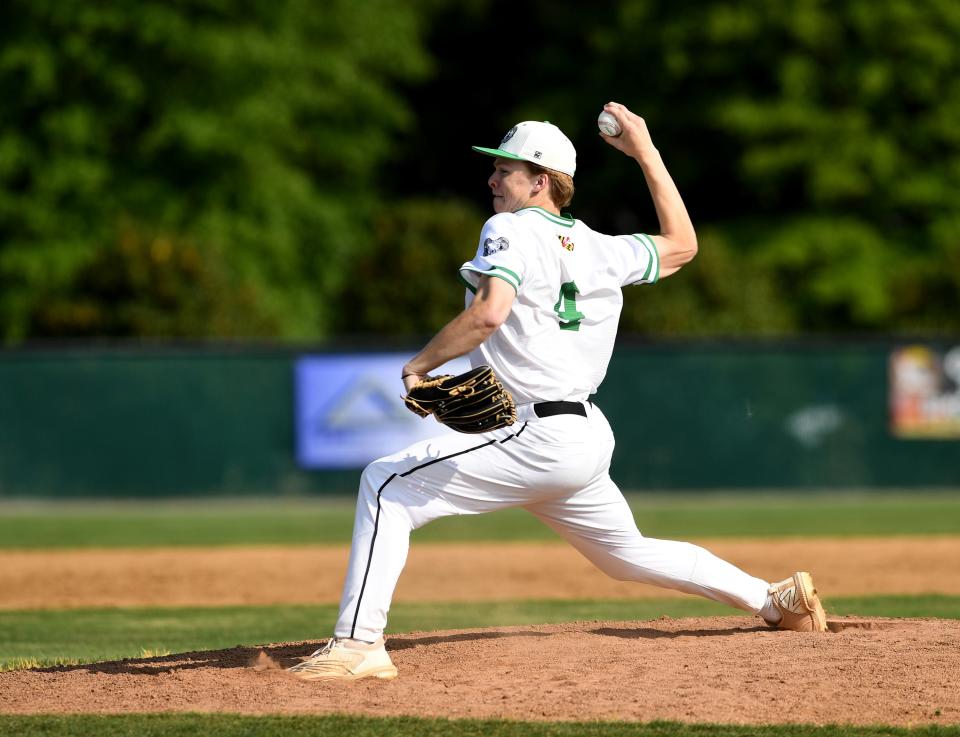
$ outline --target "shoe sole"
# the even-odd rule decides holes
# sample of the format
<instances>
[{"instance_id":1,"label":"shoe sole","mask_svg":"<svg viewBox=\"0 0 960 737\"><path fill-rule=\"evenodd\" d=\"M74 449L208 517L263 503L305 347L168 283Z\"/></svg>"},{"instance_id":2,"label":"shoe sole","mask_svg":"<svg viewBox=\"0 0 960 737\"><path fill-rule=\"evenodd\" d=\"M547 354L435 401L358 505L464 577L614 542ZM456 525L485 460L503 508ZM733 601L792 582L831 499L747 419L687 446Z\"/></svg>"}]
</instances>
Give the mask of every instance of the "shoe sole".
<instances>
[{"instance_id":1,"label":"shoe sole","mask_svg":"<svg viewBox=\"0 0 960 737\"><path fill-rule=\"evenodd\" d=\"M291 673L299 679L307 681L320 680L353 681L365 678L376 678L382 680L394 680L398 675L398 670L394 667L385 667L376 670L353 674L346 674L328 675L324 674L312 675L299 672Z\"/></svg>"},{"instance_id":2,"label":"shoe sole","mask_svg":"<svg viewBox=\"0 0 960 737\"><path fill-rule=\"evenodd\" d=\"M813 631L822 632L826 632L828 628L826 624L826 615L812 580L812 576L807 572L796 572L793 577L796 586L805 606L813 620L814 627Z\"/></svg>"}]
</instances>

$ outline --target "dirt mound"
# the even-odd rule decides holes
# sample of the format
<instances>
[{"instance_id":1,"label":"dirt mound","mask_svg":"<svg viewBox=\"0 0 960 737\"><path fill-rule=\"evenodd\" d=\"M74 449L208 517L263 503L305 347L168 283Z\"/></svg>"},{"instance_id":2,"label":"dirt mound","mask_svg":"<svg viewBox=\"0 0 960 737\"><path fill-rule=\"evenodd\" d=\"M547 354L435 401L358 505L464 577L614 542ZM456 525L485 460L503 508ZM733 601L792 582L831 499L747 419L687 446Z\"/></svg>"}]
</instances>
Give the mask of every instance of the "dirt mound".
<instances>
[{"instance_id":1,"label":"dirt mound","mask_svg":"<svg viewBox=\"0 0 960 737\"><path fill-rule=\"evenodd\" d=\"M390 637L388 647L401 675L396 681L325 684L299 682L282 670L310 653L317 643L283 644L0 674L0 713L102 713L184 711L263 713L343 713L581 721L606 720L744 723L960 724L960 694L953 679L960 668L960 621L832 618L830 633L811 634L771 631L746 616L696 619L661 619L645 622L595 622L406 634Z\"/></svg>"}]
</instances>

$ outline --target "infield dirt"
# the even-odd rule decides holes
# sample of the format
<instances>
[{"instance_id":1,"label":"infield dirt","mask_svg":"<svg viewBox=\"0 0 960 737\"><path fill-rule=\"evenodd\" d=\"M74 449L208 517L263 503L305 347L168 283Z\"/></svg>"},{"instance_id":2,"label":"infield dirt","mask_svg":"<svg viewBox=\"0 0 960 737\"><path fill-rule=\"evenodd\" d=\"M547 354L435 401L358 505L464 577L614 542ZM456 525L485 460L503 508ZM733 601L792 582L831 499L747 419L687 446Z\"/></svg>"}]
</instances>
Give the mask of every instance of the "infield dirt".
<instances>
[{"instance_id":1,"label":"infield dirt","mask_svg":"<svg viewBox=\"0 0 960 737\"><path fill-rule=\"evenodd\" d=\"M397 680L331 684L303 683L282 670L309 654L319 642L280 644L56 668L0 673L0 713L107 713L176 711L396 715L554 720L667 720L730 723L960 724L960 622L926 619L908 620L829 618L835 632L814 634L771 631L756 618L735 616L694 619L661 619L645 622L596 622L406 634L390 636L387 645L401 673ZM100 606L316 603L337 601L348 553L345 547L10 551L0 553L0 609ZM638 598L677 596L676 592L610 580L563 544L414 545L396 597L401 601L482 601L515 599ZM879 594L960 593L960 538L700 541L720 555L772 581L798 568L812 570L825 597Z\"/></svg>"},{"instance_id":2,"label":"infield dirt","mask_svg":"<svg viewBox=\"0 0 960 737\"><path fill-rule=\"evenodd\" d=\"M911 724L960 724L960 694L954 679L960 665L960 622L934 620L830 619L837 632L819 634L772 631L743 616L701 619L662 619L646 622L595 622L406 634L390 638L387 645L400 672L398 680L337 684L300 682L282 670L307 655L318 643L285 644L116 662L0 674L0 713L107 713L195 711L207 712L402 715L550 720L668 720L746 724L781 723Z\"/></svg>"},{"instance_id":3,"label":"infield dirt","mask_svg":"<svg viewBox=\"0 0 960 737\"><path fill-rule=\"evenodd\" d=\"M188 548L34 551L0 551L0 609L54 609L107 606L200 606L338 603L349 551L346 546ZM678 597L675 591L611 580L569 546L562 543L413 544L394 599L399 602L438 602L503 601L522 599L617 599ZM698 543L765 580L780 580L796 570L811 570L825 596L864 596L890 594L960 594L960 537L904 537L788 540L706 540Z\"/></svg>"}]
</instances>

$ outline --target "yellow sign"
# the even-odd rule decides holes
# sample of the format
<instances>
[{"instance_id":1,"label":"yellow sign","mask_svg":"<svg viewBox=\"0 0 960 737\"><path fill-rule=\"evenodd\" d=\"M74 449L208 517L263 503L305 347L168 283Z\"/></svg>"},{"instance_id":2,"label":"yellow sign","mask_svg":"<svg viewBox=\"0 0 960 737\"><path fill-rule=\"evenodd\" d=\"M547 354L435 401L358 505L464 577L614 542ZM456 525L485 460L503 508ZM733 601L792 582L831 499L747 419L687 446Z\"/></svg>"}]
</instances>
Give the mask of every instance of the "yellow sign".
<instances>
[{"instance_id":1,"label":"yellow sign","mask_svg":"<svg viewBox=\"0 0 960 737\"><path fill-rule=\"evenodd\" d=\"M922 439L947 439L960 438L960 345L941 353L927 346L913 345L900 348L892 352L889 363L891 431L896 437Z\"/></svg>"}]
</instances>

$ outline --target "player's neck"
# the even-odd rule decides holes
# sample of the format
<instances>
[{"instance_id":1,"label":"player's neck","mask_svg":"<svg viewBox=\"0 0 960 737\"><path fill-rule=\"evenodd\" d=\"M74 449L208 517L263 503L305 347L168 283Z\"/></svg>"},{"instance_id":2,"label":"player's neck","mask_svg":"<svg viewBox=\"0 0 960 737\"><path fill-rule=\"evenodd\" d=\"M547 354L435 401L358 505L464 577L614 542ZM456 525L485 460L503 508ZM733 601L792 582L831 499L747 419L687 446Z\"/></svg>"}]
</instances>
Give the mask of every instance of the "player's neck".
<instances>
[{"instance_id":1,"label":"player's neck","mask_svg":"<svg viewBox=\"0 0 960 737\"><path fill-rule=\"evenodd\" d=\"M527 200L518 210L534 207L536 207L558 216L561 216L560 210L556 205L549 197L538 194L538 195Z\"/></svg>"}]
</instances>

